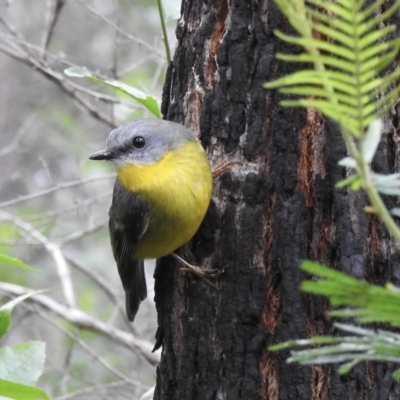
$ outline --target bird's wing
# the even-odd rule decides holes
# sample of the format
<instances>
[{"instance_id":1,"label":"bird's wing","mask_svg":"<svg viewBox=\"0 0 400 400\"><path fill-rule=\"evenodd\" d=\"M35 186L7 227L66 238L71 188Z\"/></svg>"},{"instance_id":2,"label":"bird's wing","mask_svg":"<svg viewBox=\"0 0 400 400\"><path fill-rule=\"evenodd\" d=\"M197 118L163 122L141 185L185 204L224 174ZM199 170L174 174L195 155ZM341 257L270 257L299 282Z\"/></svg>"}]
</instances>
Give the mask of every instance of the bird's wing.
<instances>
[{"instance_id":1,"label":"bird's wing","mask_svg":"<svg viewBox=\"0 0 400 400\"><path fill-rule=\"evenodd\" d=\"M109 227L111 240L111 244L123 287L126 293L126 310L129 321L133 321L139 307L141 301L145 299L147 292L143 260L134 258L132 253L146 231L150 216L150 209L147 202L135 194L124 189L118 178L114 187L113 199L109 214Z\"/></svg>"}]
</instances>

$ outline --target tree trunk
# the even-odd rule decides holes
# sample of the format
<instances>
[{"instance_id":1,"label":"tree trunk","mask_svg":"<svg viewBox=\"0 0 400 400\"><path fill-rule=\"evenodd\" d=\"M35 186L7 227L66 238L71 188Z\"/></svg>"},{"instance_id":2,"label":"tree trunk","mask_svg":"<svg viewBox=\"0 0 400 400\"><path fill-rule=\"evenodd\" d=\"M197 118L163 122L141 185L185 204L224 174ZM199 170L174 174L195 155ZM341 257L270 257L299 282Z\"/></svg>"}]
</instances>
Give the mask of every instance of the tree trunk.
<instances>
[{"instance_id":1,"label":"tree trunk","mask_svg":"<svg viewBox=\"0 0 400 400\"><path fill-rule=\"evenodd\" d=\"M190 246L195 257L184 256L201 267L226 268L226 272L216 282L217 290L197 278L180 273L175 260L168 258L160 259L155 273L158 320L157 345L162 345L162 360L158 369L155 400L200 400L223 399L231 400L388 399L399 398L399 388L392 381L393 365L361 364L345 377L338 377L337 366L303 366L286 364L288 353L269 353L266 346L291 339L305 338L311 335L332 333L332 321L325 316L329 306L325 299L304 295L298 287L305 277L298 267L302 259L313 259L357 277L380 283L400 276L398 258L389 258L395 247L376 219L363 212L366 204L364 193L335 188L335 184L346 176L346 170L336 162L346 155L346 148L338 127L312 110L281 108L281 94L261 88L263 83L292 72L297 66L277 61L275 53L299 51L279 41L273 34L274 29L290 31L287 22L272 1L218 0L185 0L177 30L178 46L167 76L163 99L163 113L166 119L183 123L198 133L214 168L222 161L240 162L215 180L213 203L202 227ZM379 171L394 170L398 163L393 149L397 146L397 135L393 127L380 149L374 168Z\"/></svg>"}]
</instances>

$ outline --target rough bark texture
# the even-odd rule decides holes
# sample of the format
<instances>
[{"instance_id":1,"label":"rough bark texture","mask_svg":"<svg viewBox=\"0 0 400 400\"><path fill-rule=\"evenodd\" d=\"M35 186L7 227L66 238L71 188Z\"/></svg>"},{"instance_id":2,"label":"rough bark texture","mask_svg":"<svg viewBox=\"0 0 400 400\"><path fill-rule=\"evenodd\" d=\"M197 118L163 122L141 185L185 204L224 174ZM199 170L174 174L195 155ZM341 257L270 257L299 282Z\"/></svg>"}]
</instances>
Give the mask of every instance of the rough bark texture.
<instances>
[{"instance_id":1,"label":"rough bark texture","mask_svg":"<svg viewBox=\"0 0 400 400\"><path fill-rule=\"evenodd\" d=\"M272 1L218 0L185 0L182 6L182 17L177 27L178 47L168 72L163 99L164 118L182 123L197 131L214 167L224 160L241 162L215 180L214 201L205 222L191 245L194 256L191 261L205 267L226 268L226 272L217 282L218 290L191 276L182 275L173 259L167 258L159 261L156 271L156 300L159 316L157 343L163 347L162 360L158 370L155 400L267 399L295 400L400 399L400 391L391 378L393 365L360 365L345 377L339 377L335 367L286 365L287 353L267 353L266 346L285 340L332 332L332 322L325 317L328 305L325 299L307 296L299 291L299 283L305 278L298 268L301 260L308 258L322 262L358 277L381 283L391 280L398 283L400 277L399 256L393 257L394 245L377 220L362 211L366 203L364 194L335 189L334 184L344 178L346 171L336 163L347 154L338 127L311 110L287 109L278 106L281 97L277 92L263 90L262 83L293 71L294 66L275 60L275 52L297 51L276 40L273 29L290 30L286 22ZM374 165L377 171L391 171L397 168L398 127L394 116L387 124L389 128Z\"/></svg>"}]
</instances>

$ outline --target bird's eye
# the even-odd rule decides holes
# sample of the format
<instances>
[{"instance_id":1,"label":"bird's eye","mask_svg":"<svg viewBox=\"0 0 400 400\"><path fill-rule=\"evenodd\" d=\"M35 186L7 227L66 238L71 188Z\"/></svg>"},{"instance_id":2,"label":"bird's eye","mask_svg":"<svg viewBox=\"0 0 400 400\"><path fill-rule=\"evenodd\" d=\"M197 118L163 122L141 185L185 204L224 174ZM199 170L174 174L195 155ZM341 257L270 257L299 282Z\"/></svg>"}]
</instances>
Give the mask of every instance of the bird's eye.
<instances>
[{"instance_id":1,"label":"bird's eye","mask_svg":"<svg viewBox=\"0 0 400 400\"><path fill-rule=\"evenodd\" d=\"M144 138L140 136L135 136L137 137L134 137L132 142L134 147L139 149L144 147L145 145L145 140Z\"/></svg>"}]
</instances>

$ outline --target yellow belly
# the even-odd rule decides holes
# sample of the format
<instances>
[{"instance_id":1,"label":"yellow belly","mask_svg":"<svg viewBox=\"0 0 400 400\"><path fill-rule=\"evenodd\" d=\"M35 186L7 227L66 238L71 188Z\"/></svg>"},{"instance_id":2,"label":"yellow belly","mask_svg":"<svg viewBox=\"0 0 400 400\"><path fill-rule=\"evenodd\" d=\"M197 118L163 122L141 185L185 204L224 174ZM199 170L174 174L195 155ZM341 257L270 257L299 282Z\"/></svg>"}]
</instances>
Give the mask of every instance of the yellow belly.
<instances>
[{"instance_id":1,"label":"yellow belly","mask_svg":"<svg viewBox=\"0 0 400 400\"><path fill-rule=\"evenodd\" d=\"M125 188L143 197L149 204L152 211L147 230L133 252L134 257L141 258L158 258L169 254L190 240L198 229L204 217L210 202L212 190L212 176L207 157L199 142L193 141L182 146L173 152L168 152L157 164L139 165L129 164L118 170L119 177Z\"/></svg>"}]
</instances>

